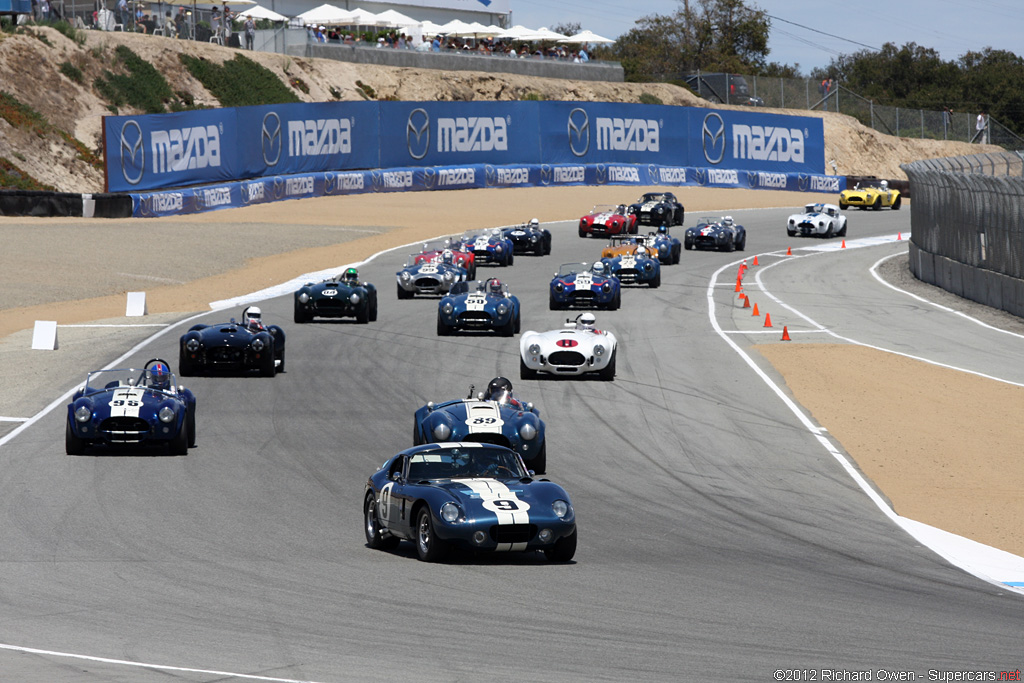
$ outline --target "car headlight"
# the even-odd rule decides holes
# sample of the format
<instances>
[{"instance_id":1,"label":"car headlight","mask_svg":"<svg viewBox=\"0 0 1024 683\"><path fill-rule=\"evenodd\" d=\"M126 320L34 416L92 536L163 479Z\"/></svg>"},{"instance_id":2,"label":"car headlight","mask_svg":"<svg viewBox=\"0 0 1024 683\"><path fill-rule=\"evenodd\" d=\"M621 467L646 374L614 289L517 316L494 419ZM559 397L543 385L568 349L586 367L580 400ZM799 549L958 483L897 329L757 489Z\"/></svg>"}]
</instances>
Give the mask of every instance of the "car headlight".
<instances>
[{"instance_id":1,"label":"car headlight","mask_svg":"<svg viewBox=\"0 0 1024 683\"><path fill-rule=\"evenodd\" d=\"M611 286L610 282L605 282L602 286L603 291L607 293L611 291Z\"/></svg>"},{"instance_id":2,"label":"car headlight","mask_svg":"<svg viewBox=\"0 0 1024 683\"><path fill-rule=\"evenodd\" d=\"M603 356L606 350L604 346L600 344L594 345L593 351L595 356Z\"/></svg>"},{"instance_id":3,"label":"car headlight","mask_svg":"<svg viewBox=\"0 0 1024 683\"><path fill-rule=\"evenodd\" d=\"M405 281L407 281L411 279L411 274L407 271L402 271L401 275L401 279Z\"/></svg>"},{"instance_id":4,"label":"car headlight","mask_svg":"<svg viewBox=\"0 0 1024 683\"><path fill-rule=\"evenodd\" d=\"M358 293L353 292L350 296L349 298L350 302L354 305L359 303L360 299L360 297Z\"/></svg>"},{"instance_id":5,"label":"car headlight","mask_svg":"<svg viewBox=\"0 0 1024 683\"><path fill-rule=\"evenodd\" d=\"M563 291L564 287L563 283L558 281L555 285L555 289L558 293L559 292Z\"/></svg>"},{"instance_id":6,"label":"car headlight","mask_svg":"<svg viewBox=\"0 0 1024 683\"><path fill-rule=\"evenodd\" d=\"M90 408L86 405L82 405L77 408L74 412L74 416L76 420L81 423L87 422L91 417L92 412Z\"/></svg>"},{"instance_id":7,"label":"car headlight","mask_svg":"<svg viewBox=\"0 0 1024 683\"><path fill-rule=\"evenodd\" d=\"M307 303L310 299L310 297L308 293L304 292L301 292L298 298L299 302L303 304Z\"/></svg>"},{"instance_id":8,"label":"car headlight","mask_svg":"<svg viewBox=\"0 0 1024 683\"><path fill-rule=\"evenodd\" d=\"M567 501L559 499L552 502L552 510L560 519L564 519L568 517L572 508Z\"/></svg>"},{"instance_id":9,"label":"car headlight","mask_svg":"<svg viewBox=\"0 0 1024 683\"><path fill-rule=\"evenodd\" d=\"M535 242L539 239L537 235L533 235L532 237L531 235L531 242Z\"/></svg>"},{"instance_id":10,"label":"car headlight","mask_svg":"<svg viewBox=\"0 0 1024 683\"><path fill-rule=\"evenodd\" d=\"M440 510L441 518L450 523L457 521L459 519L461 511L458 506L458 505L452 502L447 502L441 506Z\"/></svg>"},{"instance_id":11,"label":"car headlight","mask_svg":"<svg viewBox=\"0 0 1024 683\"><path fill-rule=\"evenodd\" d=\"M195 352L199 350L200 344L197 339L192 338L187 341L185 346L187 350L191 352Z\"/></svg>"},{"instance_id":12,"label":"car headlight","mask_svg":"<svg viewBox=\"0 0 1024 683\"><path fill-rule=\"evenodd\" d=\"M646 264L645 262L645 269L649 271L653 269L653 265L651 262L647 262Z\"/></svg>"},{"instance_id":13,"label":"car headlight","mask_svg":"<svg viewBox=\"0 0 1024 683\"><path fill-rule=\"evenodd\" d=\"M450 280L454 277L453 273L449 271L444 274L443 278L446 280Z\"/></svg>"},{"instance_id":14,"label":"car headlight","mask_svg":"<svg viewBox=\"0 0 1024 683\"><path fill-rule=\"evenodd\" d=\"M791 225L795 225L796 221L794 219L790 219L789 224Z\"/></svg>"},{"instance_id":15,"label":"car headlight","mask_svg":"<svg viewBox=\"0 0 1024 683\"><path fill-rule=\"evenodd\" d=\"M503 247L500 245L496 245L495 247L495 251L500 254L503 250Z\"/></svg>"},{"instance_id":16,"label":"car headlight","mask_svg":"<svg viewBox=\"0 0 1024 683\"><path fill-rule=\"evenodd\" d=\"M441 423L434 427L433 432L435 438L437 442L444 442L448 440L451 435L451 429L447 424Z\"/></svg>"},{"instance_id":17,"label":"car headlight","mask_svg":"<svg viewBox=\"0 0 1024 683\"><path fill-rule=\"evenodd\" d=\"M454 308L453 306L449 301L443 305L442 310L445 315L452 315Z\"/></svg>"},{"instance_id":18,"label":"car headlight","mask_svg":"<svg viewBox=\"0 0 1024 683\"><path fill-rule=\"evenodd\" d=\"M819 221L818 226L820 227L824 227L824 221Z\"/></svg>"},{"instance_id":19,"label":"car headlight","mask_svg":"<svg viewBox=\"0 0 1024 683\"><path fill-rule=\"evenodd\" d=\"M499 316L504 316L508 311L508 307L503 303L497 307L497 312Z\"/></svg>"},{"instance_id":20,"label":"car headlight","mask_svg":"<svg viewBox=\"0 0 1024 683\"><path fill-rule=\"evenodd\" d=\"M540 354L541 349L538 343L532 343L528 348L528 353L535 356Z\"/></svg>"},{"instance_id":21,"label":"car headlight","mask_svg":"<svg viewBox=\"0 0 1024 683\"><path fill-rule=\"evenodd\" d=\"M519 433L522 439L529 441L534 439L537 435L538 431L534 425L527 423L520 428Z\"/></svg>"},{"instance_id":22,"label":"car headlight","mask_svg":"<svg viewBox=\"0 0 1024 683\"><path fill-rule=\"evenodd\" d=\"M165 423L169 423L173 421L175 417L175 412L172 408L168 406L164 406L158 411L158 416L161 421Z\"/></svg>"},{"instance_id":23,"label":"car headlight","mask_svg":"<svg viewBox=\"0 0 1024 683\"><path fill-rule=\"evenodd\" d=\"M258 338L252 341L252 347L254 351L258 352L262 351L265 345L262 339Z\"/></svg>"}]
</instances>

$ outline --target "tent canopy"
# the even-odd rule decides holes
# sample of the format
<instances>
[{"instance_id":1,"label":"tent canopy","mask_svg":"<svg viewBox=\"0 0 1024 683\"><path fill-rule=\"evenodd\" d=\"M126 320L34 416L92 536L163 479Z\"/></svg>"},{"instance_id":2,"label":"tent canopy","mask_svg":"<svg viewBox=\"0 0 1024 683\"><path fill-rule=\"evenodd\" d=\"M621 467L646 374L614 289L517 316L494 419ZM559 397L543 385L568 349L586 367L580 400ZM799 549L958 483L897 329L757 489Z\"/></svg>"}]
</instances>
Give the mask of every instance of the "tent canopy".
<instances>
[{"instance_id":1,"label":"tent canopy","mask_svg":"<svg viewBox=\"0 0 1024 683\"><path fill-rule=\"evenodd\" d=\"M262 19L273 21L284 21L289 18L271 10L263 7L259 5L255 5L239 12L237 16L244 17L250 17L257 20Z\"/></svg>"},{"instance_id":2,"label":"tent canopy","mask_svg":"<svg viewBox=\"0 0 1024 683\"><path fill-rule=\"evenodd\" d=\"M557 41L561 43L575 43L582 44L611 43L616 42L615 39L609 39L594 33L588 30L584 30L574 35Z\"/></svg>"}]
</instances>

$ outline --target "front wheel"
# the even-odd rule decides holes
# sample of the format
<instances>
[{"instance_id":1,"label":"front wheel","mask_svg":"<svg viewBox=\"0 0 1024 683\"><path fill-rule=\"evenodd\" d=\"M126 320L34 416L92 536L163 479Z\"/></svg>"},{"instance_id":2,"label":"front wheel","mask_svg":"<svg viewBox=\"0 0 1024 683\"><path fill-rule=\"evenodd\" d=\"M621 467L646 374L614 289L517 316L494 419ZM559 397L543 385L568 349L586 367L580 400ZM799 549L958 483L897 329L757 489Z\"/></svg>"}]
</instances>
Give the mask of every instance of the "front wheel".
<instances>
[{"instance_id":1,"label":"front wheel","mask_svg":"<svg viewBox=\"0 0 1024 683\"><path fill-rule=\"evenodd\" d=\"M401 284L396 283L397 293L397 297L399 300L408 299L412 298L414 296L413 292L407 291L402 288Z\"/></svg>"},{"instance_id":2,"label":"front wheel","mask_svg":"<svg viewBox=\"0 0 1024 683\"><path fill-rule=\"evenodd\" d=\"M692 250L694 246L693 242L691 240L687 239L684 242L684 248L687 250Z\"/></svg>"},{"instance_id":3,"label":"front wheel","mask_svg":"<svg viewBox=\"0 0 1024 683\"><path fill-rule=\"evenodd\" d=\"M69 421L66 425L66 436L65 440L66 446L66 455L81 455L85 452L86 444L84 439L78 437L74 433L74 431Z\"/></svg>"},{"instance_id":4,"label":"front wheel","mask_svg":"<svg viewBox=\"0 0 1024 683\"><path fill-rule=\"evenodd\" d=\"M840 210L847 210L849 206L849 205L841 201L840 200L839 205Z\"/></svg>"},{"instance_id":5,"label":"front wheel","mask_svg":"<svg viewBox=\"0 0 1024 683\"><path fill-rule=\"evenodd\" d=\"M876 211L880 210L882 208L881 201L881 196L877 197L875 201L872 205L872 209Z\"/></svg>"},{"instance_id":6,"label":"front wheel","mask_svg":"<svg viewBox=\"0 0 1024 683\"><path fill-rule=\"evenodd\" d=\"M272 346L267 346L259 360L259 368L261 376L266 377L274 377L276 373L275 355Z\"/></svg>"},{"instance_id":7,"label":"front wheel","mask_svg":"<svg viewBox=\"0 0 1024 683\"><path fill-rule=\"evenodd\" d=\"M599 371L599 376L602 381L613 381L616 371L616 353L613 351L610 359L608 365L607 365Z\"/></svg>"},{"instance_id":8,"label":"front wheel","mask_svg":"<svg viewBox=\"0 0 1024 683\"><path fill-rule=\"evenodd\" d=\"M532 469L535 474L546 474L546 440L541 446L537 455L532 459L528 465L528 469Z\"/></svg>"},{"instance_id":9,"label":"front wheel","mask_svg":"<svg viewBox=\"0 0 1024 683\"><path fill-rule=\"evenodd\" d=\"M436 536L430 512L427 507L421 508L417 517L416 534L416 544L417 554L420 560L426 562L440 562L448 552L447 544Z\"/></svg>"},{"instance_id":10,"label":"front wheel","mask_svg":"<svg viewBox=\"0 0 1024 683\"><path fill-rule=\"evenodd\" d=\"M544 550L544 554L549 561L563 563L571 561L575 554L577 546L577 532L575 529L571 535L558 540L552 548Z\"/></svg>"},{"instance_id":11,"label":"front wheel","mask_svg":"<svg viewBox=\"0 0 1024 683\"><path fill-rule=\"evenodd\" d=\"M183 423L177 434L171 439L168 445L170 455L179 456L188 455L188 442L187 423Z\"/></svg>"},{"instance_id":12,"label":"front wheel","mask_svg":"<svg viewBox=\"0 0 1024 683\"><path fill-rule=\"evenodd\" d=\"M847 233L847 224L843 222L842 226L837 233L837 236L841 237L845 237Z\"/></svg>"},{"instance_id":13,"label":"front wheel","mask_svg":"<svg viewBox=\"0 0 1024 683\"><path fill-rule=\"evenodd\" d=\"M399 539L392 536L383 536L383 529L379 521L377 513L377 506L373 495L371 491L366 497L364 501L364 529L367 545L370 549L383 550L387 550L394 549L399 543Z\"/></svg>"},{"instance_id":14,"label":"front wheel","mask_svg":"<svg viewBox=\"0 0 1024 683\"><path fill-rule=\"evenodd\" d=\"M660 270L648 283L649 288L653 289L660 287L661 279Z\"/></svg>"},{"instance_id":15,"label":"front wheel","mask_svg":"<svg viewBox=\"0 0 1024 683\"><path fill-rule=\"evenodd\" d=\"M526 380L529 379L534 379L537 377L538 373L527 366L527 365L521 356L520 363L520 379Z\"/></svg>"},{"instance_id":16,"label":"front wheel","mask_svg":"<svg viewBox=\"0 0 1024 683\"><path fill-rule=\"evenodd\" d=\"M515 330L515 321L514 317L510 314L508 321L502 325L498 329L498 335L505 337L510 337L514 336Z\"/></svg>"},{"instance_id":17,"label":"front wheel","mask_svg":"<svg viewBox=\"0 0 1024 683\"><path fill-rule=\"evenodd\" d=\"M443 320L439 314L437 321L437 336L449 336L451 333L451 328L445 324Z\"/></svg>"},{"instance_id":18,"label":"front wheel","mask_svg":"<svg viewBox=\"0 0 1024 683\"><path fill-rule=\"evenodd\" d=\"M677 264L680 262L681 248L680 244L676 244L673 248L672 257L672 263Z\"/></svg>"},{"instance_id":19,"label":"front wheel","mask_svg":"<svg viewBox=\"0 0 1024 683\"><path fill-rule=\"evenodd\" d=\"M892 210L899 210L901 207L901 197L897 196L899 197L896 197L891 206Z\"/></svg>"},{"instance_id":20,"label":"front wheel","mask_svg":"<svg viewBox=\"0 0 1024 683\"><path fill-rule=\"evenodd\" d=\"M375 292L371 297L370 302L369 321L373 322L377 320L378 313L377 306L377 297Z\"/></svg>"},{"instance_id":21,"label":"front wheel","mask_svg":"<svg viewBox=\"0 0 1024 683\"><path fill-rule=\"evenodd\" d=\"M736 246L736 250L740 251L744 251L745 249L745 243L746 237L745 232Z\"/></svg>"},{"instance_id":22,"label":"front wheel","mask_svg":"<svg viewBox=\"0 0 1024 683\"><path fill-rule=\"evenodd\" d=\"M370 318L369 301L367 301L356 313L356 322L360 324L367 324Z\"/></svg>"},{"instance_id":23,"label":"front wheel","mask_svg":"<svg viewBox=\"0 0 1024 683\"><path fill-rule=\"evenodd\" d=\"M188 410L186 417L186 425L188 436L188 447L193 449L196 445L197 438L196 433L196 429L195 414L193 410Z\"/></svg>"},{"instance_id":24,"label":"front wheel","mask_svg":"<svg viewBox=\"0 0 1024 683\"><path fill-rule=\"evenodd\" d=\"M296 306L294 309L294 314L293 319L296 324L302 324L306 323L310 321L312 317L309 313L303 310Z\"/></svg>"}]
</instances>

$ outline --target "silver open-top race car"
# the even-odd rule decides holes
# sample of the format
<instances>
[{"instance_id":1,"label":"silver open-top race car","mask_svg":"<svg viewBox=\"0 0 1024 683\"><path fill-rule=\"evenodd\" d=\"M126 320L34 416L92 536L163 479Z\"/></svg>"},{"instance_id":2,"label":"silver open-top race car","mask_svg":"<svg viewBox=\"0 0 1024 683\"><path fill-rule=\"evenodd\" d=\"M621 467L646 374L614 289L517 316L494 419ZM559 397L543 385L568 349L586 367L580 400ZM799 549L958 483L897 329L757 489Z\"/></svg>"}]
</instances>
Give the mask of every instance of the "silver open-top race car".
<instances>
[{"instance_id":1,"label":"silver open-top race car","mask_svg":"<svg viewBox=\"0 0 1024 683\"><path fill-rule=\"evenodd\" d=\"M617 339L610 331L596 329L594 313L585 312L573 319L567 319L563 328L544 332L527 331L521 336L520 349L521 356L520 375L522 379L534 378L540 373L572 376L595 372L603 380L614 380L616 367Z\"/></svg>"},{"instance_id":2,"label":"silver open-top race car","mask_svg":"<svg viewBox=\"0 0 1024 683\"><path fill-rule=\"evenodd\" d=\"M839 207L833 204L814 203L806 205L802 214L794 214L789 217L787 224L787 236L817 236L829 238L834 236L845 237L847 230L847 216L840 214Z\"/></svg>"}]
</instances>

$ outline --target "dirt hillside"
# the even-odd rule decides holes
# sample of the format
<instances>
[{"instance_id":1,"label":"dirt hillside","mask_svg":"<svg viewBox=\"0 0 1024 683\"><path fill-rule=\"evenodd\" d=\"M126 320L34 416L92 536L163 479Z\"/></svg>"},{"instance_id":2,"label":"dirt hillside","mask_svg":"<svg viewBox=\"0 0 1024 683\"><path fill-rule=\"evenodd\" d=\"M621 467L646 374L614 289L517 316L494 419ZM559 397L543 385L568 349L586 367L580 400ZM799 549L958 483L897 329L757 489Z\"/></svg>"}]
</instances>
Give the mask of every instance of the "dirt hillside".
<instances>
[{"instance_id":1,"label":"dirt hillside","mask_svg":"<svg viewBox=\"0 0 1024 683\"><path fill-rule=\"evenodd\" d=\"M122 43L158 69L178 96L202 106L221 106L217 99L183 67L178 55L182 52L218 63L233 58L240 51L212 44L139 34L81 31L82 45L49 27L38 27L19 34L0 33L0 96L6 92L44 117L50 127L11 125L9 107L0 99L0 159L44 184L62 191L97 192L103 189L102 167L96 162L101 146L101 117L113 111L91 84L114 64L114 48ZM660 83L609 83L538 78L507 74L452 72L355 64L323 59L300 59L272 53L245 52L246 56L268 68L286 84L298 77L308 86L308 93L292 88L301 101L335 101L334 91L341 101L360 101L366 98L357 81L372 89L377 97L413 101L510 101L529 97L566 101L638 102L642 94L652 95L668 105L709 106L687 89ZM999 150L965 143L891 137L867 128L853 118L837 113L790 110L773 110L824 118L826 164L834 159L838 173L904 178L899 164L919 159ZM65 74L70 63L81 72L80 83ZM118 114L136 114L136 110L121 108ZM14 112L15 121L25 118ZM65 130L71 140L58 133Z\"/></svg>"}]
</instances>

